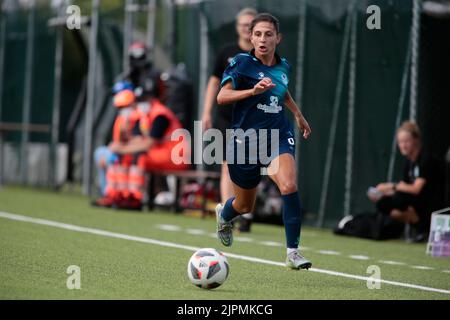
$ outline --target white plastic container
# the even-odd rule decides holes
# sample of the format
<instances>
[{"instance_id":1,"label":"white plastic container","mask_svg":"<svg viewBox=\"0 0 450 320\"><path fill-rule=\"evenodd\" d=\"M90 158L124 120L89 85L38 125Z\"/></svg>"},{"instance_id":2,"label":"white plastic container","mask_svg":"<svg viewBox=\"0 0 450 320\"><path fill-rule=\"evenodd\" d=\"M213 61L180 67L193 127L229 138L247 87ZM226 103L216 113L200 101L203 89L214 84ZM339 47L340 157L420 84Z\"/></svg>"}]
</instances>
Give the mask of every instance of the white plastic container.
<instances>
[{"instance_id":1,"label":"white plastic container","mask_svg":"<svg viewBox=\"0 0 450 320\"><path fill-rule=\"evenodd\" d=\"M450 257L450 207L444 209L436 211L432 213L430 231L426 252L428 254L435 257Z\"/></svg>"}]
</instances>

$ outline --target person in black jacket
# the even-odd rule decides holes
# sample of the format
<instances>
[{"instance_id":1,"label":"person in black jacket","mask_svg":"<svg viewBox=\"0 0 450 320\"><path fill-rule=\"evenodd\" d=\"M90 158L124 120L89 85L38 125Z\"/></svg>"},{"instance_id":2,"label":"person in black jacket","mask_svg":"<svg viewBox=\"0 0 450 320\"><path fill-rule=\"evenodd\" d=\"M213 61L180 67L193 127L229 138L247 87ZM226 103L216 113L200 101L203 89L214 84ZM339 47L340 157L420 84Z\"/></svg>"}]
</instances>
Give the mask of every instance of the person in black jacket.
<instances>
[{"instance_id":1,"label":"person in black jacket","mask_svg":"<svg viewBox=\"0 0 450 320\"><path fill-rule=\"evenodd\" d=\"M420 241L425 240L426 233L429 229L432 211L439 209L443 204L442 198L444 185L442 184L443 168L442 163L435 157L425 151L422 145L421 135L419 127L414 122L406 121L397 129L397 142L400 152L406 159L404 167L402 179L398 182L391 182L379 183L368 195L371 200L376 203L378 211L389 216L393 219L407 223L416 233L415 238L411 241Z\"/></svg>"},{"instance_id":2,"label":"person in black jacket","mask_svg":"<svg viewBox=\"0 0 450 320\"><path fill-rule=\"evenodd\" d=\"M147 102L151 98L159 98L162 88L161 72L154 66L152 61L150 58L150 50L145 43L138 41L134 41L128 49L129 68L119 75L119 80L126 80L132 83L136 97L138 102L144 101Z\"/></svg>"},{"instance_id":3,"label":"person in black jacket","mask_svg":"<svg viewBox=\"0 0 450 320\"><path fill-rule=\"evenodd\" d=\"M252 8L243 8L236 16L236 32L238 36L237 42L230 43L221 48L217 55L212 73L209 79L205 94L205 99L203 109L202 121L203 131L213 127L221 131L223 139L223 161L221 167L220 189L221 199L223 203L232 196L234 193L228 170L227 163L225 157L226 156L225 145L226 129L231 129L232 113L232 106L218 106L214 122L213 119L213 108L217 94L218 94L223 73L231 60L236 54L240 53L249 52L253 47L250 38L250 33L249 28L253 18L257 15L257 11ZM239 231L242 232L249 232L253 215L249 213L241 217Z\"/></svg>"}]
</instances>

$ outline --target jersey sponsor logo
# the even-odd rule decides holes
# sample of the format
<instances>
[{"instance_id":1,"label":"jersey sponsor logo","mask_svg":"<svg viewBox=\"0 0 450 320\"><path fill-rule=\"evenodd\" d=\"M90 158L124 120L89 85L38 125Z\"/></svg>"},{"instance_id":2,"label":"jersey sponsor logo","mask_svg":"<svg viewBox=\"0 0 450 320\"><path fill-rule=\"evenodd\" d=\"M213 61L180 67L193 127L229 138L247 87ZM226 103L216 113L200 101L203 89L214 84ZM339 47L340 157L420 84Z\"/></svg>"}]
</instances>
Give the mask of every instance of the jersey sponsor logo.
<instances>
[{"instance_id":1,"label":"jersey sponsor logo","mask_svg":"<svg viewBox=\"0 0 450 320\"><path fill-rule=\"evenodd\" d=\"M282 109L282 107L278 104L279 102L279 100L277 96L270 96L270 101L271 101L269 105L259 103L257 106L258 109L262 110L266 113L279 113Z\"/></svg>"},{"instance_id":2,"label":"jersey sponsor logo","mask_svg":"<svg viewBox=\"0 0 450 320\"><path fill-rule=\"evenodd\" d=\"M284 85L287 85L289 81L286 75L287 74L282 73L281 78L282 81Z\"/></svg>"}]
</instances>

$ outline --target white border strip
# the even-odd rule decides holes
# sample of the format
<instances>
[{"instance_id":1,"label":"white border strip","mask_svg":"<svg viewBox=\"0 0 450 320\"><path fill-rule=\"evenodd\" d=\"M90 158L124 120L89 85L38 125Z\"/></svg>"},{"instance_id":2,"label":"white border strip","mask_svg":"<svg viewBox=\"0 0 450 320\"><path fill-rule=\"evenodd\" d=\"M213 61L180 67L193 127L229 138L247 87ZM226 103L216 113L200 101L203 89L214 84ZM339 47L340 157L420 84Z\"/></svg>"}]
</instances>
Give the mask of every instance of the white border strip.
<instances>
[{"instance_id":1,"label":"white border strip","mask_svg":"<svg viewBox=\"0 0 450 320\"><path fill-rule=\"evenodd\" d=\"M55 227L78 232L87 233L114 238L134 241L144 243L192 251L195 251L201 248L147 238L112 232L93 228L83 227L75 225L21 215L13 214L0 211L0 217L12 220L27 222ZM426 291L448 294L450 294L450 290L440 289L405 283L380 279L379 280L369 277L355 275L339 272L314 268L310 268L309 271L365 281L379 282L396 286L411 288ZM284 263L252 257L229 253L223 252L228 257L242 260L270 265L286 267Z\"/></svg>"}]
</instances>

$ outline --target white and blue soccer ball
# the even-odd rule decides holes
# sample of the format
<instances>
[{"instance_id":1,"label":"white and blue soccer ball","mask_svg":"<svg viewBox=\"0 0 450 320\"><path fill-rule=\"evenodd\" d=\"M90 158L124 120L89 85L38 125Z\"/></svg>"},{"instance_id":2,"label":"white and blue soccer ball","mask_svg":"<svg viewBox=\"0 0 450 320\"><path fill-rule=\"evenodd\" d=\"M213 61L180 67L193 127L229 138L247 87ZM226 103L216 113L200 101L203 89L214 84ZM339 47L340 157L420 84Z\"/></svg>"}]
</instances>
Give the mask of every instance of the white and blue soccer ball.
<instances>
[{"instance_id":1,"label":"white and blue soccer ball","mask_svg":"<svg viewBox=\"0 0 450 320\"><path fill-rule=\"evenodd\" d=\"M193 284L204 289L213 289L218 287L225 282L229 274L229 265L226 257L220 252L212 248L204 248L198 250L191 256L187 268L188 277Z\"/></svg>"}]
</instances>

